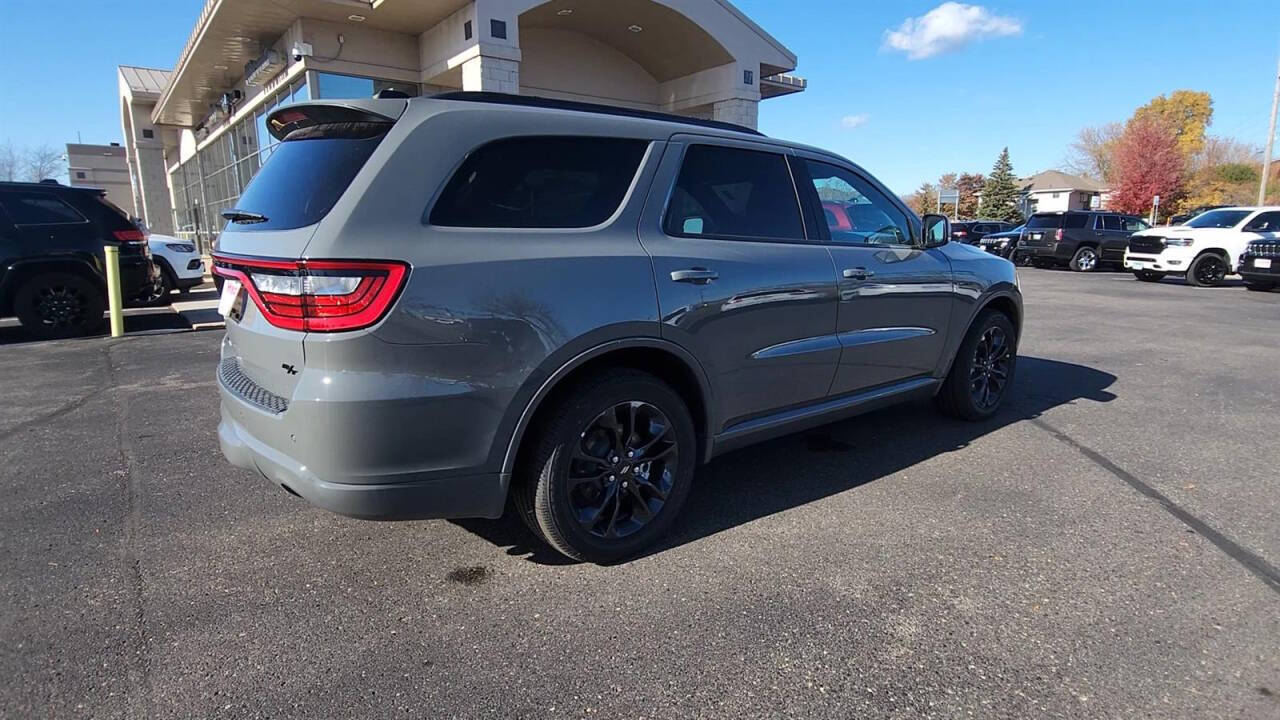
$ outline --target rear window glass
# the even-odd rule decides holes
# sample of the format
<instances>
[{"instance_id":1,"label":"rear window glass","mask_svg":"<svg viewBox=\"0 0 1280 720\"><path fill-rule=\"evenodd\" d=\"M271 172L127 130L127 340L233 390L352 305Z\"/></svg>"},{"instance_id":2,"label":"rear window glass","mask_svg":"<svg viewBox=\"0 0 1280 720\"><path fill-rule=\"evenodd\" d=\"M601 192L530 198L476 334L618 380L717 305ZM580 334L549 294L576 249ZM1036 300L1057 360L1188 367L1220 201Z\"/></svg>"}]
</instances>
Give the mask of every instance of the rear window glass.
<instances>
[{"instance_id":1,"label":"rear window glass","mask_svg":"<svg viewBox=\"0 0 1280 720\"><path fill-rule=\"evenodd\" d=\"M630 186L646 150L649 141L615 138L567 137L521 137L495 141L471 153L449 181L430 214L429 222L436 226L488 228L582 228L602 224L617 210Z\"/></svg>"},{"instance_id":2,"label":"rear window glass","mask_svg":"<svg viewBox=\"0 0 1280 720\"><path fill-rule=\"evenodd\" d=\"M302 139L287 139L278 146L235 204L237 209L266 216L266 221L250 224L228 223L226 231L249 231L293 229L317 223L329 212L381 141L382 135L366 138L306 137Z\"/></svg>"},{"instance_id":3,"label":"rear window glass","mask_svg":"<svg viewBox=\"0 0 1280 720\"><path fill-rule=\"evenodd\" d=\"M1062 227L1062 215L1054 214L1049 215L1033 215L1026 224L1027 229L1054 229Z\"/></svg>"},{"instance_id":4,"label":"rear window glass","mask_svg":"<svg viewBox=\"0 0 1280 720\"><path fill-rule=\"evenodd\" d=\"M50 193L29 192L27 193L5 193L0 199L8 215L15 225L41 225L83 223L88 220L72 206Z\"/></svg>"}]
</instances>

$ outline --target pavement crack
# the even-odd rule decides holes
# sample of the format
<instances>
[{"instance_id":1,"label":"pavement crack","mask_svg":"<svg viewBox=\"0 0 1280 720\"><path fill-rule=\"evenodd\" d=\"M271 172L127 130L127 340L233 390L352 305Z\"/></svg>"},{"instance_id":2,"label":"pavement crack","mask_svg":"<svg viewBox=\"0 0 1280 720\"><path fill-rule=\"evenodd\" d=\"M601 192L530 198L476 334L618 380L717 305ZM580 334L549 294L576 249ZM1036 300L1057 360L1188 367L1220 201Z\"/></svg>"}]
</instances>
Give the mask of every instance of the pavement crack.
<instances>
[{"instance_id":1,"label":"pavement crack","mask_svg":"<svg viewBox=\"0 0 1280 720\"><path fill-rule=\"evenodd\" d=\"M1258 578L1274 592L1280 593L1280 571L1265 559L1240 545L1177 504L1158 490L1144 482L1100 453L1087 446L1040 418L1030 418L1031 423L1048 433L1065 445L1078 451L1095 464L1119 479L1141 494L1154 501L1168 513L1198 534L1208 540L1220 550Z\"/></svg>"},{"instance_id":2,"label":"pavement crack","mask_svg":"<svg viewBox=\"0 0 1280 720\"><path fill-rule=\"evenodd\" d=\"M136 663L132 664L128 672L130 691L129 703L131 716L141 718L153 717L153 690L150 653L151 644L147 624L144 580L137 547L142 520L140 504L140 476L137 456L127 422L130 404L128 394L121 392L114 405L116 445L123 468L122 487L128 504L124 518L123 558L134 601L133 619ZM116 371L111 354L111 345L107 345L104 351L109 379L108 388L118 391Z\"/></svg>"}]
</instances>

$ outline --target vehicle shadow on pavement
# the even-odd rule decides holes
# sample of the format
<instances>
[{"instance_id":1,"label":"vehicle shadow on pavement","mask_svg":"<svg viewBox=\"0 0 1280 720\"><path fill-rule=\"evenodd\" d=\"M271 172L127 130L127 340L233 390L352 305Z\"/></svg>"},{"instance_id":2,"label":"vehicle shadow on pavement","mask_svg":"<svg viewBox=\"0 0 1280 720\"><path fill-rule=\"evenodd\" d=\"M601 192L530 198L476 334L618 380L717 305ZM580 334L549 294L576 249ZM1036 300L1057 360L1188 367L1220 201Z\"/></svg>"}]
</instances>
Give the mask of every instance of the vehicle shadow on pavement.
<instances>
[{"instance_id":1,"label":"vehicle shadow on pavement","mask_svg":"<svg viewBox=\"0 0 1280 720\"><path fill-rule=\"evenodd\" d=\"M738 450L720 457L698 470L688 501L667 538L640 556L653 555L749 522L865 485L941 454L965 448L976 439L1011 425L1035 418L1056 407L1084 400L1105 403L1117 397L1108 390L1117 377L1092 368L1043 358L1020 356L1011 393L1001 411L989 421L974 423L953 420L938 413L928 401L889 408ZM542 564L564 564L572 562L547 547L529 531L511 508L500 520L455 520L456 524L517 556ZM781 471L790 477L779 479Z\"/></svg>"}]
</instances>

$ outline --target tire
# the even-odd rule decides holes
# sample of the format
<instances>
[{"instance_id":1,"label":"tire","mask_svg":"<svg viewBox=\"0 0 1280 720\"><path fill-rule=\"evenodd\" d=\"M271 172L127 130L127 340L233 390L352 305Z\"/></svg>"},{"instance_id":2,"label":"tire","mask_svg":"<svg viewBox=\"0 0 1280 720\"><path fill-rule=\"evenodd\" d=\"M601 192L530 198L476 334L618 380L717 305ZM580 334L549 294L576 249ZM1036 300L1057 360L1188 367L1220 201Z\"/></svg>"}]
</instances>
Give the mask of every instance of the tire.
<instances>
[{"instance_id":1,"label":"tire","mask_svg":"<svg viewBox=\"0 0 1280 720\"><path fill-rule=\"evenodd\" d=\"M1271 290L1276 287L1274 284L1245 281L1245 286L1247 290L1253 291L1266 292Z\"/></svg>"},{"instance_id":2,"label":"tire","mask_svg":"<svg viewBox=\"0 0 1280 720\"><path fill-rule=\"evenodd\" d=\"M1151 271L1134 271L1133 274L1137 280L1147 282L1160 282L1166 275L1167 273Z\"/></svg>"},{"instance_id":3,"label":"tire","mask_svg":"<svg viewBox=\"0 0 1280 720\"><path fill-rule=\"evenodd\" d=\"M1070 268L1074 271L1079 272L1092 272L1098 269L1101 261L1098 249L1092 246L1082 246L1076 251L1069 264Z\"/></svg>"},{"instance_id":4,"label":"tire","mask_svg":"<svg viewBox=\"0 0 1280 720\"><path fill-rule=\"evenodd\" d=\"M980 421L992 417L999 409L1014 379L1017 356L1017 337L1011 321L1005 314L994 310L984 310L975 320L957 352L950 371L936 398L939 408L949 416L968 421ZM988 366L983 359L993 350L999 352L997 361ZM987 340L1003 337L1003 352L999 351L1000 345ZM1003 378L997 377L996 372L1003 374ZM980 374L982 385L978 388Z\"/></svg>"},{"instance_id":5,"label":"tire","mask_svg":"<svg viewBox=\"0 0 1280 720\"><path fill-rule=\"evenodd\" d=\"M1196 287L1214 287L1222 284L1229 269L1225 260L1221 256L1207 252L1194 259L1186 272L1187 283Z\"/></svg>"},{"instance_id":6,"label":"tire","mask_svg":"<svg viewBox=\"0 0 1280 720\"><path fill-rule=\"evenodd\" d=\"M544 414L545 424L537 430L513 498L523 520L553 548L572 559L606 564L634 555L666 534L688 496L696 462L696 434L688 409L675 391L654 376L637 370L621 369L597 374L575 385ZM628 448L654 460L637 463L625 456ZM623 444L613 440L626 433Z\"/></svg>"},{"instance_id":7,"label":"tire","mask_svg":"<svg viewBox=\"0 0 1280 720\"><path fill-rule=\"evenodd\" d=\"M37 276L27 281L18 288L14 300L14 311L26 332L40 339L55 339L84 336L98 332L103 327L103 315L106 303L103 291L89 279L77 274L56 272Z\"/></svg>"},{"instance_id":8,"label":"tire","mask_svg":"<svg viewBox=\"0 0 1280 720\"><path fill-rule=\"evenodd\" d=\"M165 306L171 304L171 295L176 286L176 279L171 270L167 267L162 267L160 272L161 278L161 283L157 294L149 300L147 304L153 306Z\"/></svg>"}]
</instances>

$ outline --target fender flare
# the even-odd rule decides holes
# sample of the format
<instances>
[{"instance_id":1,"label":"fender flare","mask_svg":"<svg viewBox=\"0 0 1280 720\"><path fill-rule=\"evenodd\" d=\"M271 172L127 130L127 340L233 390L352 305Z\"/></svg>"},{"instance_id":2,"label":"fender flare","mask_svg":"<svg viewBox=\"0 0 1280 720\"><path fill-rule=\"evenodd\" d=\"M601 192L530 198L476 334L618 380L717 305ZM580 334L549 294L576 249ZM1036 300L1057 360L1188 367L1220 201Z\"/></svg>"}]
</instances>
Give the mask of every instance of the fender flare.
<instances>
[{"instance_id":1,"label":"fender flare","mask_svg":"<svg viewBox=\"0 0 1280 720\"><path fill-rule=\"evenodd\" d=\"M1023 328L1023 310L1021 296L1017 291L1008 287L1003 287L990 292L973 305L974 309L965 323L963 332L956 336L957 340L954 348L949 350L949 355L940 377L945 378L950 374L959 346L967 336L978 316L994 302L999 299L1006 299L1011 301L1016 309L1016 315L1013 319L1019 345Z\"/></svg>"},{"instance_id":2,"label":"fender flare","mask_svg":"<svg viewBox=\"0 0 1280 720\"><path fill-rule=\"evenodd\" d=\"M653 349L667 352L679 359L693 375L697 381L703 402L703 425L707 430L707 437L702 439L699 457L704 461L708 457L712 424L711 386L701 365L692 354L678 344L656 337L635 337L604 342L582 352L563 363L544 380L527 403L518 418L507 445L502 464L501 472L507 476L514 472L516 457L530 422L552 391L572 372L591 360L612 352L630 349Z\"/></svg>"}]
</instances>

